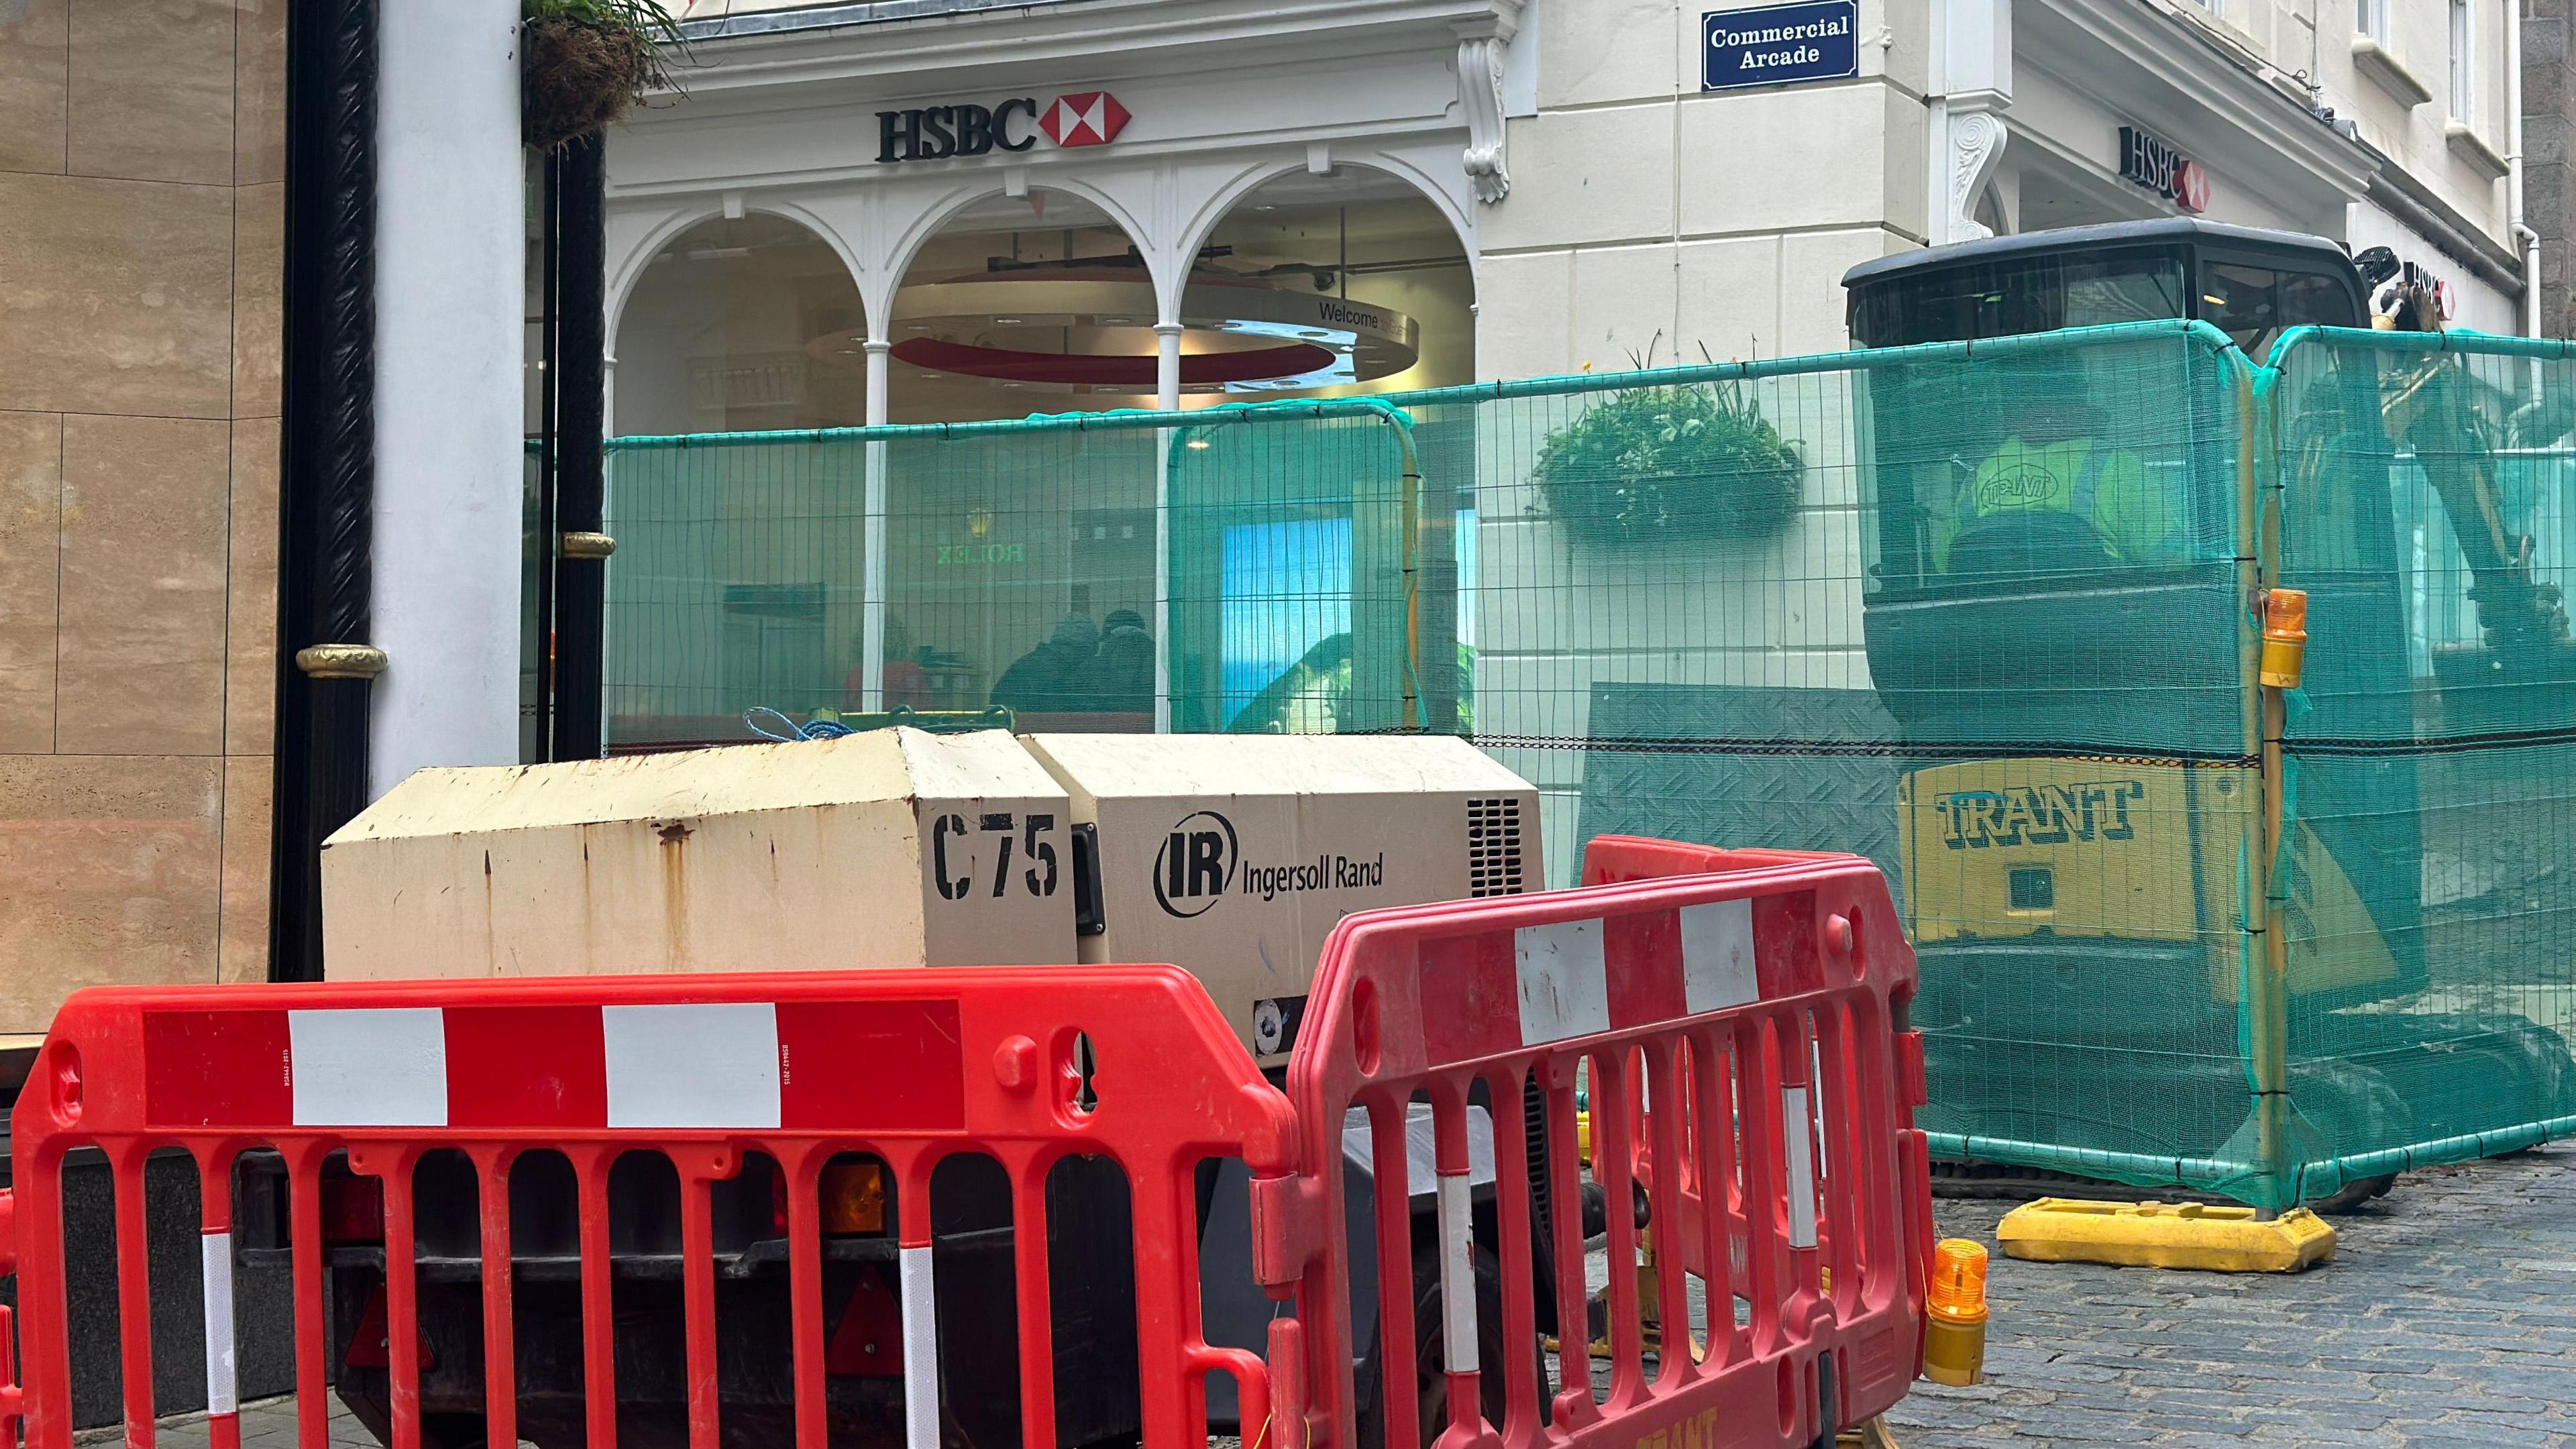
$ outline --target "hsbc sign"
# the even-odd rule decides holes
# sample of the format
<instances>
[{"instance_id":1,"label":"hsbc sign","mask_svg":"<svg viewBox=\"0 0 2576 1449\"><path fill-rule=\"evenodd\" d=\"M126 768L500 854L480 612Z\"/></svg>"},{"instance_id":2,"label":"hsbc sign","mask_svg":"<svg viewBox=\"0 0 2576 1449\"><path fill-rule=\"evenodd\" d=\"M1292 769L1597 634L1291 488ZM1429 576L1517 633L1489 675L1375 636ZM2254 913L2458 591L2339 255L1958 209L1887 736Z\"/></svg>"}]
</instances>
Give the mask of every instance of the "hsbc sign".
<instances>
[{"instance_id":1,"label":"hsbc sign","mask_svg":"<svg viewBox=\"0 0 2576 1449\"><path fill-rule=\"evenodd\" d=\"M1043 104L1033 98L1011 98L992 105L949 105L875 113L880 127L879 163L894 163L987 155L995 150L1016 153L1031 150L1042 135L1060 149L1094 146L1113 142L1130 119L1130 113L1108 92L1070 93Z\"/></svg>"},{"instance_id":2,"label":"hsbc sign","mask_svg":"<svg viewBox=\"0 0 2576 1449\"><path fill-rule=\"evenodd\" d=\"M2120 176L2171 201L2184 213L2199 214L2208 210L2210 188L2208 174L2200 162L2184 154L2160 138L2139 128L2124 126L2120 129Z\"/></svg>"}]
</instances>

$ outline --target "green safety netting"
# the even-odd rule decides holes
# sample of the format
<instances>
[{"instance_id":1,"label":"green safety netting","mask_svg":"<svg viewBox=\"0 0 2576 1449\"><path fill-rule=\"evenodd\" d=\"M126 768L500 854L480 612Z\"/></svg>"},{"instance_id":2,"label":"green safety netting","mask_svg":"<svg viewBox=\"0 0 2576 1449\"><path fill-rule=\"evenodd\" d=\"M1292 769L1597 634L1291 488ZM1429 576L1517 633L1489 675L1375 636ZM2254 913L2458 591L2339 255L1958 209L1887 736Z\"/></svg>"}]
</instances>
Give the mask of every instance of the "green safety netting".
<instances>
[{"instance_id":1,"label":"green safety netting","mask_svg":"<svg viewBox=\"0 0 2576 1449\"><path fill-rule=\"evenodd\" d=\"M2402 1167L2502 1150L2575 1127L2576 680L2557 599L2576 563L2576 376L2563 348L2480 338L2300 331L2258 368L2209 327L2172 322L1784 361L1489 385L1377 398L932 427L622 440L612 445L608 729L613 750L746 738L741 710L1014 709L1026 728L1307 732L1444 731L1467 736L1541 787L1550 880L1572 881L1584 839L1608 832L1866 853L1888 872L1918 949L1933 1105L1919 1116L1944 1155L2282 1202L2328 1195ZM2275 582L2312 594L2308 676L2269 722L2254 677L2258 590Z\"/></svg>"}]
</instances>

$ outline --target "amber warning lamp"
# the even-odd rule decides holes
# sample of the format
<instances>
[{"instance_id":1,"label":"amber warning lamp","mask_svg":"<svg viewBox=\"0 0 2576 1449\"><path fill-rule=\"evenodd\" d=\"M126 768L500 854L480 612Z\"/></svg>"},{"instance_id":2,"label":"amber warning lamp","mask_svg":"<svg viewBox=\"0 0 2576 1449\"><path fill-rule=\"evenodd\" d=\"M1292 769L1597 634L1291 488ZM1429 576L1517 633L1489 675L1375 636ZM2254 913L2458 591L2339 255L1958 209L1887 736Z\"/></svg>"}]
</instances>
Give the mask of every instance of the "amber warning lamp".
<instances>
[{"instance_id":1,"label":"amber warning lamp","mask_svg":"<svg viewBox=\"0 0 2576 1449\"><path fill-rule=\"evenodd\" d=\"M2261 686L2282 689L2300 688L2307 637L2305 626L2309 599L2303 590L2274 588L2264 594L2262 637L2258 666L2258 679Z\"/></svg>"},{"instance_id":2,"label":"amber warning lamp","mask_svg":"<svg viewBox=\"0 0 2576 1449\"><path fill-rule=\"evenodd\" d=\"M1982 1245L1969 1239L1943 1239L1935 1248L1926 1305L1923 1375L1935 1383L1967 1387L1981 1382L1989 1313L1986 1297L1988 1253Z\"/></svg>"}]
</instances>

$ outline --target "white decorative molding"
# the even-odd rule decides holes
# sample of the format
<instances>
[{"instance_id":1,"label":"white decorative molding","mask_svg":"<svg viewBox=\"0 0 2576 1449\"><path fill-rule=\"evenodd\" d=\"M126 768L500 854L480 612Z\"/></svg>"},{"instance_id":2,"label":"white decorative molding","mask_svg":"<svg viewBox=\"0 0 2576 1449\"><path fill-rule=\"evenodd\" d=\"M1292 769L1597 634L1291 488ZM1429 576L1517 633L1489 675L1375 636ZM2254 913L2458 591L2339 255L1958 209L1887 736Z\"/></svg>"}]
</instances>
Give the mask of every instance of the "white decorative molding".
<instances>
[{"instance_id":1,"label":"white decorative molding","mask_svg":"<svg viewBox=\"0 0 2576 1449\"><path fill-rule=\"evenodd\" d=\"M2355 69L2410 109L2433 100L2432 90L2406 66L2380 40L2368 35L2356 35L2349 45Z\"/></svg>"},{"instance_id":2,"label":"white decorative molding","mask_svg":"<svg viewBox=\"0 0 2576 1449\"><path fill-rule=\"evenodd\" d=\"M1979 199L1996 175L2010 134L2000 114L2012 104L2015 37L2012 0L1943 0L1936 6L1934 62L1931 70L1930 187L1925 225L1928 241L1935 245L1982 239L1995 234L1976 217Z\"/></svg>"},{"instance_id":3,"label":"white decorative molding","mask_svg":"<svg viewBox=\"0 0 2576 1449\"><path fill-rule=\"evenodd\" d=\"M2447 147L2489 181L2505 179L2510 169L2508 161L2496 152L2472 126L2456 118L2446 120L2444 131Z\"/></svg>"},{"instance_id":4,"label":"white decorative molding","mask_svg":"<svg viewBox=\"0 0 2576 1449\"><path fill-rule=\"evenodd\" d=\"M1975 218L1976 202L1995 173L2010 136L2001 116L1983 109L1960 110L1954 105L1946 117L1948 163L1944 225L1944 239L1954 242L1990 238L1995 232Z\"/></svg>"},{"instance_id":5,"label":"white decorative molding","mask_svg":"<svg viewBox=\"0 0 2576 1449\"><path fill-rule=\"evenodd\" d=\"M1463 29L1458 43L1457 67L1461 105L1470 135L1463 162L1478 200L1487 205L1499 203L1509 194L1511 183L1507 167L1504 75L1509 46L1509 35L1481 27Z\"/></svg>"}]
</instances>

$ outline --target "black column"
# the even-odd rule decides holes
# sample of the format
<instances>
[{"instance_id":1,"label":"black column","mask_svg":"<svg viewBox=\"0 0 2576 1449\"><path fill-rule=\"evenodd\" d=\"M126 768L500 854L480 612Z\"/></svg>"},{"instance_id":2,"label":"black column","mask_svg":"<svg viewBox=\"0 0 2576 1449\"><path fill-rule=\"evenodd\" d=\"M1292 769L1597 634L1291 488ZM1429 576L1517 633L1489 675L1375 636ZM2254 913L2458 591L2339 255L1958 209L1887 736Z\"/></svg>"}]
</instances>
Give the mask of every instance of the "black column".
<instances>
[{"instance_id":1,"label":"black column","mask_svg":"<svg viewBox=\"0 0 2576 1449\"><path fill-rule=\"evenodd\" d=\"M318 854L322 840L364 807L368 799L369 694L383 657L368 647L372 516L377 0L296 0L289 11L288 50L283 425L270 975L275 980L318 980L323 976Z\"/></svg>"},{"instance_id":2,"label":"black column","mask_svg":"<svg viewBox=\"0 0 2576 1449\"><path fill-rule=\"evenodd\" d=\"M555 240L559 271L555 286L554 409L554 544L552 760L595 758L603 751L602 703L606 561L582 537L601 533L604 517L605 358L604 138L594 133L565 143L556 155Z\"/></svg>"}]
</instances>

